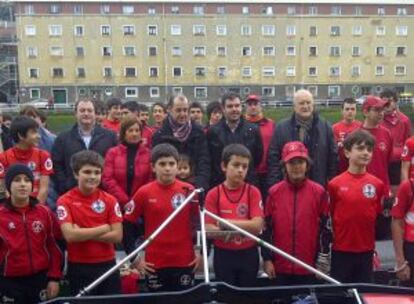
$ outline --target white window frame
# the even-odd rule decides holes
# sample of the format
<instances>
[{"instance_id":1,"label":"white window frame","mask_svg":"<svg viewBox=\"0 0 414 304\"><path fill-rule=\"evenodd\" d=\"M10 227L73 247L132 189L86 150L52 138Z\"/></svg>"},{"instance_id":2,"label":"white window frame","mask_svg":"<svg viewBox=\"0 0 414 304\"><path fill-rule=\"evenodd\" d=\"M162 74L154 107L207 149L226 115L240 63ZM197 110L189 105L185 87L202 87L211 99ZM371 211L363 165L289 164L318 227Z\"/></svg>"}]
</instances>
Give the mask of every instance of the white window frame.
<instances>
[{"instance_id":1,"label":"white window frame","mask_svg":"<svg viewBox=\"0 0 414 304\"><path fill-rule=\"evenodd\" d=\"M357 57L361 56L362 53L361 48L360 46L351 46L351 54L353 57ZM358 52L356 54L354 51L354 47L356 51L357 48Z\"/></svg>"},{"instance_id":2,"label":"white window frame","mask_svg":"<svg viewBox=\"0 0 414 304\"><path fill-rule=\"evenodd\" d=\"M262 47L262 56L266 56L267 57L271 56L275 56L275 47L271 45L267 45ZM271 51L267 54L265 50L267 49L268 47L270 50Z\"/></svg>"},{"instance_id":3,"label":"white window frame","mask_svg":"<svg viewBox=\"0 0 414 304\"><path fill-rule=\"evenodd\" d=\"M242 9L242 14L244 15L248 15L250 13L249 8L248 6L243 6Z\"/></svg>"},{"instance_id":4,"label":"white window frame","mask_svg":"<svg viewBox=\"0 0 414 304\"><path fill-rule=\"evenodd\" d=\"M318 55L319 50L318 52L318 46L316 45L310 45L308 51L310 57L317 57ZM311 52L311 48L315 48L316 51L315 54L312 54Z\"/></svg>"},{"instance_id":5,"label":"white window frame","mask_svg":"<svg viewBox=\"0 0 414 304\"><path fill-rule=\"evenodd\" d=\"M311 86L307 86L307 89L310 93L311 91L311 93L313 97L317 97L318 95L318 86L316 85L309 85Z\"/></svg>"},{"instance_id":6,"label":"white window frame","mask_svg":"<svg viewBox=\"0 0 414 304\"><path fill-rule=\"evenodd\" d=\"M244 57L249 57L253 55L252 47L250 46L242 46L241 49L241 56ZM246 54L244 54L244 49L248 50L247 51Z\"/></svg>"},{"instance_id":7,"label":"white window frame","mask_svg":"<svg viewBox=\"0 0 414 304\"><path fill-rule=\"evenodd\" d=\"M74 36L78 37L82 37L85 36L85 29L84 25L75 25L74 28ZM78 29L81 29L81 33L78 33Z\"/></svg>"},{"instance_id":8,"label":"white window frame","mask_svg":"<svg viewBox=\"0 0 414 304\"><path fill-rule=\"evenodd\" d=\"M376 65L375 68L375 76L384 76L385 74L385 66L383 65ZM378 73L378 68L380 68L381 66L381 73Z\"/></svg>"},{"instance_id":9,"label":"white window frame","mask_svg":"<svg viewBox=\"0 0 414 304\"><path fill-rule=\"evenodd\" d=\"M286 28L286 36L291 37L296 36L296 26L294 25L287 25Z\"/></svg>"},{"instance_id":10,"label":"white window frame","mask_svg":"<svg viewBox=\"0 0 414 304\"><path fill-rule=\"evenodd\" d=\"M123 48L123 55L129 57L137 56L136 55L136 47L132 45L124 45ZM132 48L133 51L132 54L127 54L127 48L130 49Z\"/></svg>"},{"instance_id":11,"label":"white window frame","mask_svg":"<svg viewBox=\"0 0 414 304\"><path fill-rule=\"evenodd\" d=\"M193 27L193 35L196 36L205 36L206 34L206 26L203 24L194 24Z\"/></svg>"},{"instance_id":12,"label":"white window frame","mask_svg":"<svg viewBox=\"0 0 414 304\"><path fill-rule=\"evenodd\" d=\"M156 78L160 76L160 71L158 66L150 66L148 69L148 76L151 78ZM155 75L152 75L152 70L155 70L156 71Z\"/></svg>"},{"instance_id":13,"label":"white window frame","mask_svg":"<svg viewBox=\"0 0 414 304\"><path fill-rule=\"evenodd\" d=\"M147 32L148 36L158 36L158 25L154 24L150 24L148 25L147 26ZM155 28L155 31L152 30Z\"/></svg>"},{"instance_id":14,"label":"white window frame","mask_svg":"<svg viewBox=\"0 0 414 304\"><path fill-rule=\"evenodd\" d=\"M218 24L220 25L216 25L216 35L219 36L226 36L227 34L227 25L223 24Z\"/></svg>"},{"instance_id":15,"label":"white window frame","mask_svg":"<svg viewBox=\"0 0 414 304\"><path fill-rule=\"evenodd\" d=\"M275 97L275 87L273 86L264 86L266 87L262 87L262 96L265 97ZM267 90L270 91L270 94L266 93Z\"/></svg>"},{"instance_id":16,"label":"white window frame","mask_svg":"<svg viewBox=\"0 0 414 304\"><path fill-rule=\"evenodd\" d=\"M170 32L172 36L178 36L182 35L182 29L181 25L177 24L172 24L170 27Z\"/></svg>"},{"instance_id":17,"label":"white window frame","mask_svg":"<svg viewBox=\"0 0 414 304\"><path fill-rule=\"evenodd\" d=\"M137 67L133 66L124 66L124 74L123 72L124 77L129 78L136 78L138 75ZM127 75L127 69L134 69L135 72L133 76L131 76Z\"/></svg>"},{"instance_id":18,"label":"white window frame","mask_svg":"<svg viewBox=\"0 0 414 304\"><path fill-rule=\"evenodd\" d=\"M156 15L156 8L155 7L152 7L148 8L148 12L147 10L148 15Z\"/></svg>"},{"instance_id":19,"label":"white window frame","mask_svg":"<svg viewBox=\"0 0 414 304\"><path fill-rule=\"evenodd\" d=\"M223 78L227 77L228 71L227 67L225 66L220 66L218 67L217 68L217 75L219 78ZM222 69L224 72L225 73L221 73Z\"/></svg>"},{"instance_id":20,"label":"white window frame","mask_svg":"<svg viewBox=\"0 0 414 304\"><path fill-rule=\"evenodd\" d=\"M318 27L316 25L312 25L310 26L309 27L309 37L317 37L318 35ZM312 35L313 34L311 28L315 28L315 33L316 34Z\"/></svg>"},{"instance_id":21,"label":"white window frame","mask_svg":"<svg viewBox=\"0 0 414 304\"><path fill-rule=\"evenodd\" d=\"M386 50L385 46L376 46L374 50L375 54L375 56L380 57L384 57L386 54ZM378 53L378 49L381 48L383 49L383 53L382 54Z\"/></svg>"},{"instance_id":22,"label":"white window frame","mask_svg":"<svg viewBox=\"0 0 414 304\"><path fill-rule=\"evenodd\" d=\"M385 7L378 7L377 12L378 15L381 16L385 15L386 14L386 10Z\"/></svg>"},{"instance_id":23,"label":"white window frame","mask_svg":"<svg viewBox=\"0 0 414 304\"><path fill-rule=\"evenodd\" d=\"M29 58L34 58L38 57L38 49L37 47L29 46L26 49L26 56Z\"/></svg>"},{"instance_id":24,"label":"white window frame","mask_svg":"<svg viewBox=\"0 0 414 304\"><path fill-rule=\"evenodd\" d=\"M35 68L29 67L28 70L28 78L37 79L40 77L40 70L39 68ZM35 70L36 72L36 77L31 77L31 70Z\"/></svg>"},{"instance_id":25,"label":"white window frame","mask_svg":"<svg viewBox=\"0 0 414 304\"><path fill-rule=\"evenodd\" d=\"M262 69L262 76L265 77L274 77L276 72L276 70L274 66L263 66Z\"/></svg>"},{"instance_id":26,"label":"white window frame","mask_svg":"<svg viewBox=\"0 0 414 304\"><path fill-rule=\"evenodd\" d=\"M28 36L36 36L36 25L26 25L25 28L25 35Z\"/></svg>"},{"instance_id":27,"label":"white window frame","mask_svg":"<svg viewBox=\"0 0 414 304\"><path fill-rule=\"evenodd\" d=\"M183 92L183 88L181 87L172 87L172 93L175 95L181 95Z\"/></svg>"},{"instance_id":28,"label":"white window frame","mask_svg":"<svg viewBox=\"0 0 414 304\"><path fill-rule=\"evenodd\" d=\"M193 14L198 15L204 15L204 6L200 5L195 5L193 8Z\"/></svg>"},{"instance_id":29,"label":"white window frame","mask_svg":"<svg viewBox=\"0 0 414 304\"><path fill-rule=\"evenodd\" d=\"M222 57L226 57L227 55L227 47L225 46L217 46L216 50L217 54L217 56ZM221 54L219 51L220 48L224 48L224 54Z\"/></svg>"},{"instance_id":30,"label":"white window frame","mask_svg":"<svg viewBox=\"0 0 414 304\"><path fill-rule=\"evenodd\" d=\"M328 97L331 98L340 97L341 95L341 87L338 85L332 85L328 86ZM336 94L332 94L333 89L334 90L336 91Z\"/></svg>"},{"instance_id":31,"label":"white window frame","mask_svg":"<svg viewBox=\"0 0 414 304\"><path fill-rule=\"evenodd\" d=\"M53 45L49 47L49 52L50 56L57 57L63 57L64 55L64 48L61 46L57 46Z\"/></svg>"},{"instance_id":32,"label":"white window frame","mask_svg":"<svg viewBox=\"0 0 414 304\"><path fill-rule=\"evenodd\" d=\"M316 6L310 6L308 9L308 15L309 15L313 16L318 15L318 7Z\"/></svg>"},{"instance_id":33,"label":"white window frame","mask_svg":"<svg viewBox=\"0 0 414 304\"><path fill-rule=\"evenodd\" d=\"M41 98L41 90L38 88L31 88L29 91L29 95L31 99L40 98ZM36 91L37 92L39 93L35 94L38 96L33 96L34 94L32 93Z\"/></svg>"},{"instance_id":34,"label":"white window frame","mask_svg":"<svg viewBox=\"0 0 414 304\"><path fill-rule=\"evenodd\" d=\"M103 77L109 78L113 77L113 70L112 66L104 66L102 69L102 73ZM110 74L111 75L106 75L106 71L107 69L111 71Z\"/></svg>"},{"instance_id":35,"label":"white window frame","mask_svg":"<svg viewBox=\"0 0 414 304\"><path fill-rule=\"evenodd\" d=\"M101 36L111 36L111 26L107 24L102 24L104 25L100 25L100 30ZM109 30L106 32L104 32L103 29L106 28Z\"/></svg>"},{"instance_id":36,"label":"white window frame","mask_svg":"<svg viewBox=\"0 0 414 304\"><path fill-rule=\"evenodd\" d=\"M112 46L102 46L101 51L103 57L109 57L113 56L113 51ZM109 50L109 54L107 56L104 51L105 51L105 47L106 48Z\"/></svg>"},{"instance_id":37,"label":"white window frame","mask_svg":"<svg viewBox=\"0 0 414 304\"><path fill-rule=\"evenodd\" d=\"M403 37L408 36L408 26L404 25L397 25L395 29L396 34L397 36L401 36Z\"/></svg>"},{"instance_id":38,"label":"white window frame","mask_svg":"<svg viewBox=\"0 0 414 304\"><path fill-rule=\"evenodd\" d=\"M100 7L100 13L103 14L109 14L111 10L110 4L101 4Z\"/></svg>"},{"instance_id":39,"label":"white window frame","mask_svg":"<svg viewBox=\"0 0 414 304\"><path fill-rule=\"evenodd\" d=\"M136 87L126 87L124 91L126 99L127 98L137 98L139 94L139 89ZM135 91L135 93L133 94L128 94L128 91Z\"/></svg>"},{"instance_id":40,"label":"white window frame","mask_svg":"<svg viewBox=\"0 0 414 304\"><path fill-rule=\"evenodd\" d=\"M160 88L158 87L151 87L150 86L149 91L150 98L159 98L160 96Z\"/></svg>"},{"instance_id":41,"label":"white window frame","mask_svg":"<svg viewBox=\"0 0 414 304\"><path fill-rule=\"evenodd\" d=\"M403 76L407 75L407 69L406 65L398 64L399 65L395 65L394 70L394 75L397 76ZM397 73L397 69L402 67L404 70L404 72L402 73Z\"/></svg>"},{"instance_id":42,"label":"white window frame","mask_svg":"<svg viewBox=\"0 0 414 304\"><path fill-rule=\"evenodd\" d=\"M275 31L276 33L275 26L276 25L272 25L267 24L263 25L262 26L262 35L265 36L275 36Z\"/></svg>"},{"instance_id":43,"label":"white window frame","mask_svg":"<svg viewBox=\"0 0 414 304\"><path fill-rule=\"evenodd\" d=\"M296 46L294 45L290 45L286 46L286 56L296 56ZM293 52L292 52L289 50L293 50Z\"/></svg>"},{"instance_id":44,"label":"white window frame","mask_svg":"<svg viewBox=\"0 0 414 304\"><path fill-rule=\"evenodd\" d=\"M85 55L85 50L84 46L75 46L75 57L84 57ZM80 54L82 55L78 54L78 47L79 49L81 48L82 50L82 54Z\"/></svg>"},{"instance_id":45,"label":"white window frame","mask_svg":"<svg viewBox=\"0 0 414 304\"><path fill-rule=\"evenodd\" d=\"M288 6L287 9L287 15L294 16L292 15L296 15L296 7L294 6Z\"/></svg>"},{"instance_id":46,"label":"white window frame","mask_svg":"<svg viewBox=\"0 0 414 304\"><path fill-rule=\"evenodd\" d=\"M361 66L359 65L352 65L351 68L351 77L357 77L361 76ZM356 73L354 73L355 71L355 67L357 71Z\"/></svg>"},{"instance_id":47,"label":"white window frame","mask_svg":"<svg viewBox=\"0 0 414 304\"><path fill-rule=\"evenodd\" d=\"M340 77L341 75L341 66L337 65L332 65L334 66L329 66L329 77ZM332 73L332 69L334 68L339 72L336 74Z\"/></svg>"},{"instance_id":48,"label":"white window frame","mask_svg":"<svg viewBox=\"0 0 414 304\"><path fill-rule=\"evenodd\" d=\"M334 25L330 27L330 36L338 37L341 36L341 30L342 32L341 26L337 25ZM338 29L338 31L335 30Z\"/></svg>"},{"instance_id":49,"label":"white window frame","mask_svg":"<svg viewBox=\"0 0 414 304\"><path fill-rule=\"evenodd\" d=\"M331 46L329 46L329 56L332 57L340 57L341 55L341 46L335 45ZM338 54L336 51L334 52L332 52L333 50L338 50Z\"/></svg>"},{"instance_id":50,"label":"white window frame","mask_svg":"<svg viewBox=\"0 0 414 304\"><path fill-rule=\"evenodd\" d=\"M206 87L194 87L194 98L199 99L204 99L208 97L208 88ZM200 90L201 90L205 92L203 95L204 96L197 96L197 91Z\"/></svg>"},{"instance_id":51,"label":"white window frame","mask_svg":"<svg viewBox=\"0 0 414 304\"><path fill-rule=\"evenodd\" d=\"M363 30L362 25L354 25L352 28L352 35L355 36L361 36L363 32Z\"/></svg>"},{"instance_id":52,"label":"white window frame","mask_svg":"<svg viewBox=\"0 0 414 304\"><path fill-rule=\"evenodd\" d=\"M317 77L318 75L318 70L317 66L309 66L308 69L308 77ZM313 67L315 69L315 73L313 74L310 73L310 72Z\"/></svg>"},{"instance_id":53,"label":"white window frame","mask_svg":"<svg viewBox=\"0 0 414 304\"><path fill-rule=\"evenodd\" d=\"M86 78L86 68L84 67L76 67L75 72L77 78ZM80 69L83 69L83 74L84 72L83 76L80 76L80 72L79 74Z\"/></svg>"},{"instance_id":54,"label":"white window frame","mask_svg":"<svg viewBox=\"0 0 414 304\"><path fill-rule=\"evenodd\" d=\"M407 49L408 49L406 45L397 45L396 48L396 56L407 56ZM404 50L403 54L398 54L398 50L399 48L403 48Z\"/></svg>"},{"instance_id":55,"label":"white window frame","mask_svg":"<svg viewBox=\"0 0 414 304\"><path fill-rule=\"evenodd\" d=\"M179 6L175 5L171 7L171 14L178 14L180 13L180 9Z\"/></svg>"},{"instance_id":56,"label":"white window frame","mask_svg":"<svg viewBox=\"0 0 414 304\"><path fill-rule=\"evenodd\" d=\"M180 66L173 66L172 69L172 77L182 77L183 75L183 68ZM175 75L175 69L179 69L180 71L180 75Z\"/></svg>"},{"instance_id":57,"label":"white window frame","mask_svg":"<svg viewBox=\"0 0 414 304\"><path fill-rule=\"evenodd\" d=\"M27 15L33 15L35 14L34 5L32 4L26 4L24 7L24 13Z\"/></svg>"},{"instance_id":58,"label":"white window frame","mask_svg":"<svg viewBox=\"0 0 414 304\"><path fill-rule=\"evenodd\" d=\"M342 7L338 5L332 5L331 8L331 14L329 15L336 16L341 16L342 14Z\"/></svg>"},{"instance_id":59,"label":"white window frame","mask_svg":"<svg viewBox=\"0 0 414 304\"><path fill-rule=\"evenodd\" d=\"M206 77L207 73L207 68L204 66L195 66L194 69L194 75L197 77ZM203 73L199 74L198 75L197 70L203 71Z\"/></svg>"},{"instance_id":60,"label":"white window frame","mask_svg":"<svg viewBox=\"0 0 414 304\"><path fill-rule=\"evenodd\" d=\"M135 27L135 25L131 24L124 24L126 25L122 25L122 30L123 36L134 36L136 32ZM126 29L129 29L132 28L132 32L131 34L128 30L127 32Z\"/></svg>"},{"instance_id":61,"label":"white window frame","mask_svg":"<svg viewBox=\"0 0 414 304\"><path fill-rule=\"evenodd\" d=\"M76 15L83 15L84 11L84 8L82 4L75 4L73 8L73 13Z\"/></svg>"},{"instance_id":62,"label":"white window frame","mask_svg":"<svg viewBox=\"0 0 414 304\"><path fill-rule=\"evenodd\" d=\"M206 46L194 46L193 49L193 55L198 57L202 57L206 56Z\"/></svg>"},{"instance_id":63,"label":"white window frame","mask_svg":"<svg viewBox=\"0 0 414 304\"><path fill-rule=\"evenodd\" d=\"M134 5L125 4L123 5L122 6L122 14L127 15L134 14L135 10Z\"/></svg>"},{"instance_id":64,"label":"white window frame","mask_svg":"<svg viewBox=\"0 0 414 304\"><path fill-rule=\"evenodd\" d=\"M404 7L398 7L397 10L397 15L400 16L406 16L407 14L407 9Z\"/></svg>"},{"instance_id":65,"label":"white window frame","mask_svg":"<svg viewBox=\"0 0 414 304\"><path fill-rule=\"evenodd\" d=\"M182 50L181 46L172 46L171 49L171 56L175 57L179 57L182 56Z\"/></svg>"},{"instance_id":66,"label":"white window frame","mask_svg":"<svg viewBox=\"0 0 414 304\"><path fill-rule=\"evenodd\" d=\"M62 36L63 32L63 28L62 25L58 24L53 24L49 25L49 36L53 37L57 37Z\"/></svg>"},{"instance_id":67,"label":"white window frame","mask_svg":"<svg viewBox=\"0 0 414 304\"><path fill-rule=\"evenodd\" d=\"M155 45L149 45L147 51L148 51L148 55L149 57L153 57L158 56L158 47ZM155 48L155 53L156 53L155 55L151 55L150 52L150 50L151 48Z\"/></svg>"},{"instance_id":68,"label":"white window frame","mask_svg":"<svg viewBox=\"0 0 414 304\"><path fill-rule=\"evenodd\" d=\"M286 76L289 77L295 77L296 75L296 67L294 66L287 66L286 69Z\"/></svg>"},{"instance_id":69,"label":"white window frame","mask_svg":"<svg viewBox=\"0 0 414 304\"><path fill-rule=\"evenodd\" d=\"M380 25L382 26L376 26L376 36L385 36L386 34L386 26L384 25Z\"/></svg>"},{"instance_id":70,"label":"white window frame","mask_svg":"<svg viewBox=\"0 0 414 304\"><path fill-rule=\"evenodd\" d=\"M241 34L241 36L251 36L252 34L252 26L247 24L242 24L240 28Z\"/></svg>"},{"instance_id":71,"label":"white window frame","mask_svg":"<svg viewBox=\"0 0 414 304\"><path fill-rule=\"evenodd\" d=\"M64 78L65 76L65 71L63 67L52 67L51 70L51 77L54 78ZM54 71L58 69L61 69L62 71L62 76L54 76Z\"/></svg>"}]
</instances>

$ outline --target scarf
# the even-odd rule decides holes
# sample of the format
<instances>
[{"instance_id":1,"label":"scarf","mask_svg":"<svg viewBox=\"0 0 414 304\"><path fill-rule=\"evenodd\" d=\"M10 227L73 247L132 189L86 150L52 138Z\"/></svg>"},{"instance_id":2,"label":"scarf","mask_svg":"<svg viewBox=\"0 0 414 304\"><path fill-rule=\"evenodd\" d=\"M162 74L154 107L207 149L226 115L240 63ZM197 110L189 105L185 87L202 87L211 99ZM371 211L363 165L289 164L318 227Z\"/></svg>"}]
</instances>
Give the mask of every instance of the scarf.
<instances>
[{"instance_id":1,"label":"scarf","mask_svg":"<svg viewBox=\"0 0 414 304\"><path fill-rule=\"evenodd\" d=\"M245 119L250 122L252 123L256 123L261 121L264 117L264 116L262 113L256 116L250 116L247 114L245 115Z\"/></svg>"},{"instance_id":2,"label":"scarf","mask_svg":"<svg viewBox=\"0 0 414 304\"><path fill-rule=\"evenodd\" d=\"M179 124L170 116L172 115L168 115L167 120L168 118L168 123L173 133L173 136L180 142L185 142L188 138L192 130L192 126L191 121L189 121L183 124Z\"/></svg>"},{"instance_id":3,"label":"scarf","mask_svg":"<svg viewBox=\"0 0 414 304\"><path fill-rule=\"evenodd\" d=\"M313 114L312 117L310 119L306 120L301 119L298 115L295 114L296 128L298 129L298 133L299 139L301 142L307 143L309 139L310 132L312 128L313 120Z\"/></svg>"}]
</instances>

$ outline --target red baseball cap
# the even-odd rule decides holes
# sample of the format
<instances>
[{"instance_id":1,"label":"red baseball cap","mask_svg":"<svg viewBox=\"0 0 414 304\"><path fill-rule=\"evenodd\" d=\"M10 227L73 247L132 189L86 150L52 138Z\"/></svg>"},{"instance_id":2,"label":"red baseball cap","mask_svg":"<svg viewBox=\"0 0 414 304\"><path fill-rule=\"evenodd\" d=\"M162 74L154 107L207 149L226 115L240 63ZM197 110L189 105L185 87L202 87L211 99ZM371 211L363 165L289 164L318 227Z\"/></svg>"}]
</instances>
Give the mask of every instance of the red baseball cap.
<instances>
[{"instance_id":1,"label":"red baseball cap","mask_svg":"<svg viewBox=\"0 0 414 304\"><path fill-rule=\"evenodd\" d=\"M255 95L249 95L246 99L246 103L250 101L252 101L261 102L261 98L259 96Z\"/></svg>"},{"instance_id":2,"label":"red baseball cap","mask_svg":"<svg viewBox=\"0 0 414 304\"><path fill-rule=\"evenodd\" d=\"M308 150L306 147L302 142L298 141L293 141L285 144L282 151L282 161L287 162L294 158L298 158L297 157L306 159L307 161L309 158Z\"/></svg>"},{"instance_id":3,"label":"red baseball cap","mask_svg":"<svg viewBox=\"0 0 414 304\"><path fill-rule=\"evenodd\" d=\"M390 102L386 100L384 100L376 96L370 95L368 96L367 96L363 104L362 109L365 110L366 110L373 107L376 108L383 108Z\"/></svg>"}]
</instances>

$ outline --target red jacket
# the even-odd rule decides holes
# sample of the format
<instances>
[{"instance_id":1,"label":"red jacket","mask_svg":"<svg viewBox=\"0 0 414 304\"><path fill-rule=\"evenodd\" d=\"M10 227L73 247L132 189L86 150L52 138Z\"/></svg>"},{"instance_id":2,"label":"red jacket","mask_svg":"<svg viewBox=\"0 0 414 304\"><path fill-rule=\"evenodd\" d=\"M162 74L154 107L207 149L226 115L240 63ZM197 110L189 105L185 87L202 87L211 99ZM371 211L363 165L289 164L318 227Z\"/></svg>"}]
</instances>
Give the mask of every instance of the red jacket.
<instances>
[{"instance_id":1,"label":"red jacket","mask_svg":"<svg viewBox=\"0 0 414 304\"><path fill-rule=\"evenodd\" d=\"M265 216L271 218L272 226L272 241L275 246L284 251L296 257L309 265L314 266L319 244L320 220L322 216L329 216L329 210L327 195L323 187L317 183L307 179L301 185L296 186L285 180L281 181L270 188L265 208ZM277 273L287 274L304 275L311 274L301 266L296 265L279 255L275 254L273 262Z\"/></svg>"},{"instance_id":2,"label":"red jacket","mask_svg":"<svg viewBox=\"0 0 414 304\"><path fill-rule=\"evenodd\" d=\"M48 279L59 280L62 275L60 268L63 260L63 256L56 243L54 235L58 235L59 228L55 223L54 216L50 210L43 204L37 204L33 199L27 209L18 209L12 206L9 201L0 206L0 267L2 270L2 275L6 277L14 277L29 276L43 271L47 271Z\"/></svg>"},{"instance_id":3,"label":"red jacket","mask_svg":"<svg viewBox=\"0 0 414 304\"><path fill-rule=\"evenodd\" d=\"M152 173L150 159L150 150L146 146L140 145L138 148L135 158L135 172L133 180L131 195L127 195L127 147L123 143L108 150L105 159L104 170L102 179L104 188L106 191L116 197L122 208L132 197L135 192L142 186L148 183L152 178Z\"/></svg>"}]
</instances>

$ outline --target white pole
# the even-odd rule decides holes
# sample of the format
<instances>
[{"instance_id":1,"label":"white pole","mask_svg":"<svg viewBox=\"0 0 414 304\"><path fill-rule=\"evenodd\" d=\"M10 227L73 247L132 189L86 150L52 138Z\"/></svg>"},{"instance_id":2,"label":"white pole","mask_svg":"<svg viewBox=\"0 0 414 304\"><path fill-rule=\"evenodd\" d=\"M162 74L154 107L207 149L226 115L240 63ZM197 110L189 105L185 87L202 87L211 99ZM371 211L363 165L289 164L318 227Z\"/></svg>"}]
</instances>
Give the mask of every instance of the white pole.
<instances>
[{"instance_id":1,"label":"white pole","mask_svg":"<svg viewBox=\"0 0 414 304\"><path fill-rule=\"evenodd\" d=\"M207 241L206 237L205 220L205 208L202 204L204 203L200 201L200 215L201 229L202 247L204 274L204 279L205 283L210 283L209 266L208 262Z\"/></svg>"}]
</instances>

